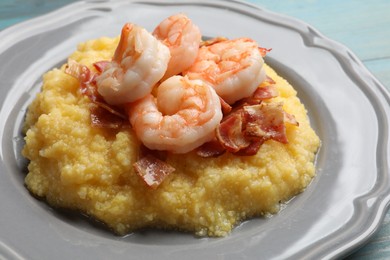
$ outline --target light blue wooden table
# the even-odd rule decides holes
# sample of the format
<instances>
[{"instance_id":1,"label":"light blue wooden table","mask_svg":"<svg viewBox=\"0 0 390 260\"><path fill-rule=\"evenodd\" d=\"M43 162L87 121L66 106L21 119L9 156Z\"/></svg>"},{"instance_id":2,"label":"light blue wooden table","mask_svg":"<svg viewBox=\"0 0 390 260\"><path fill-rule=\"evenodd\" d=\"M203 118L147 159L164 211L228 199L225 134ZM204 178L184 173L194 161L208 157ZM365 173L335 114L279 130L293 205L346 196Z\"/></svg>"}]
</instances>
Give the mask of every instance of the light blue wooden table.
<instances>
[{"instance_id":1,"label":"light blue wooden table","mask_svg":"<svg viewBox=\"0 0 390 260\"><path fill-rule=\"evenodd\" d=\"M246 0L249 2L272 11L288 15L300 19L316 28L326 36L345 45L360 58L368 69L390 90L390 0L373 0L369 1L359 0L291 0L277 1L255 0ZM19 22L45 13L75 1L76 0L26 0L22 1L12 0L0 0L0 30ZM390 211L385 217L383 223L367 244L348 257L348 259L390 259Z\"/></svg>"}]
</instances>

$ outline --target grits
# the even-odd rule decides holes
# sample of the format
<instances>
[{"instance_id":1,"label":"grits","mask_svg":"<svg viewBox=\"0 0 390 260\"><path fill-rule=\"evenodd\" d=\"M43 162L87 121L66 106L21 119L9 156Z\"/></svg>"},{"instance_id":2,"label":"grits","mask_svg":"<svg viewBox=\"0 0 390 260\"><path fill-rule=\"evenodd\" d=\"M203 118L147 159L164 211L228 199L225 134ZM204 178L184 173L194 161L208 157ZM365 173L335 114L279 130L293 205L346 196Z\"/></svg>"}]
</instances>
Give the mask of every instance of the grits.
<instances>
[{"instance_id":1,"label":"grits","mask_svg":"<svg viewBox=\"0 0 390 260\"><path fill-rule=\"evenodd\" d=\"M236 156L228 153L216 158L201 158L193 152L185 154L168 154L167 162L177 170L169 175L157 189L150 189L135 172L133 166L138 154L140 144L131 129L113 130L94 128L90 127L89 110L90 99L80 94L78 81L65 73L63 68L53 70L45 74L42 90L30 106L26 116L26 134L23 155L30 160L25 181L27 187L34 195L44 198L51 206L78 210L103 222L116 233L122 235L143 227L152 227L164 229L175 229L192 232L200 236L225 236L241 221L252 217L270 213L277 213L281 202L287 201L305 189L315 175L314 158L320 143L319 139L310 126L304 106L296 96L296 91L283 79L278 76L270 67L266 66L266 72L276 83L280 95L269 102L283 101L285 110L295 116L300 126L286 125L289 144L284 144L271 140L265 142L256 156ZM77 51L69 57L92 68L91 64L97 61L111 59L118 42L118 38L103 38L80 44Z\"/></svg>"}]
</instances>

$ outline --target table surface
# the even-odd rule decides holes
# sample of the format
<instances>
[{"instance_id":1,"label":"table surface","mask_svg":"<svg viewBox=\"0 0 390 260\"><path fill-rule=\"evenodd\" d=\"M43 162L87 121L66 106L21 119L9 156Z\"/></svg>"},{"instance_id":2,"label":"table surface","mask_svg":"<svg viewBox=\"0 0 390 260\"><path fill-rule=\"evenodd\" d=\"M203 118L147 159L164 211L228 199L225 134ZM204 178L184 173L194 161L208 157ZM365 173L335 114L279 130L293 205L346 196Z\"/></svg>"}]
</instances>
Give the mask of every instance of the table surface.
<instances>
[{"instance_id":1,"label":"table surface","mask_svg":"<svg viewBox=\"0 0 390 260\"><path fill-rule=\"evenodd\" d=\"M381 83L390 90L390 0L373 0L369 1L359 0L321 0L293 0L277 1L255 0L245 0L263 8L297 18L313 26L326 36L347 46L364 64ZM0 0L0 30L22 21L41 15L77 0L26 0L22 1L12 0ZM377 232L362 248L350 255L347 259L390 259L390 212L388 212Z\"/></svg>"}]
</instances>

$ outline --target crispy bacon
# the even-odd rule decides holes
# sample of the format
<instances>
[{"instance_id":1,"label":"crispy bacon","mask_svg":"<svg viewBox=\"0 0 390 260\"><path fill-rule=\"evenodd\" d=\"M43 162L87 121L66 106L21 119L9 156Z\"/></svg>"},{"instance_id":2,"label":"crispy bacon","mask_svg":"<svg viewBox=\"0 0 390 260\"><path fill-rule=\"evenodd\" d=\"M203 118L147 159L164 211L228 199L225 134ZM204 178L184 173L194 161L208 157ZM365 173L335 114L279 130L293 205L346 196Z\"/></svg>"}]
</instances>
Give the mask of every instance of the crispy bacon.
<instances>
[{"instance_id":1,"label":"crispy bacon","mask_svg":"<svg viewBox=\"0 0 390 260\"><path fill-rule=\"evenodd\" d=\"M230 152L237 152L245 147L249 146L250 142L244 135L243 130L245 126L243 110L239 109L231 114L223 120L219 126L216 130L216 136L218 140L225 149Z\"/></svg>"},{"instance_id":2,"label":"crispy bacon","mask_svg":"<svg viewBox=\"0 0 390 260\"><path fill-rule=\"evenodd\" d=\"M286 135L284 120L284 111L282 107L282 103L263 103L259 105L250 106L246 106L243 108L247 121L245 126L244 133L247 138L258 140L265 140L272 139L282 143L287 143L288 141Z\"/></svg>"},{"instance_id":3,"label":"crispy bacon","mask_svg":"<svg viewBox=\"0 0 390 260\"><path fill-rule=\"evenodd\" d=\"M252 140L250 144L246 147L240 150L233 154L240 156L251 156L257 154L257 153L261 146L261 145L266 141L261 139L259 140Z\"/></svg>"},{"instance_id":4,"label":"crispy bacon","mask_svg":"<svg viewBox=\"0 0 390 260\"><path fill-rule=\"evenodd\" d=\"M232 112L229 116L225 117L219 126L216 130L216 136L222 147L223 147L228 151L236 154L237 155L255 155L264 142L270 139L283 143L288 143L288 138L287 140L285 123L298 124L293 115L286 113L283 109L282 103L263 103L254 105L246 105Z\"/></svg>"},{"instance_id":5,"label":"crispy bacon","mask_svg":"<svg viewBox=\"0 0 390 260\"><path fill-rule=\"evenodd\" d=\"M211 157L217 157L225 153L227 151L226 150L216 138L211 141L205 143L201 146L196 149L196 152L198 156L206 158Z\"/></svg>"},{"instance_id":6,"label":"crispy bacon","mask_svg":"<svg viewBox=\"0 0 390 260\"><path fill-rule=\"evenodd\" d=\"M65 69L65 73L79 80L80 85L80 89L81 93L89 98L92 102L90 109L91 126L99 128L105 128L118 129L124 127L129 127L130 125L128 121L127 116L124 110L118 107L111 106L105 102L103 97L98 93L95 79L97 75L103 71L105 67L108 63L108 61L100 61L93 64L98 72L97 74L92 72L88 67L70 59Z\"/></svg>"},{"instance_id":7,"label":"crispy bacon","mask_svg":"<svg viewBox=\"0 0 390 260\"><path fill-rule=\"evenodd\" d=\"M273 79L268 76L266 78L253 94L252 96L241 100L230 106L225 112L223 100L221 100L222 108L224 112L224 117L220 124L216 130L216 139L203 145L197 149L197 155L204 157L215 157L223 154L225 150L238 155L243 155L247 156L256 154L264 142L270 139L283 143L288 143L285 124L287 123L298 126L299 124L294 116L284 111L281 103L266 103L265 101L278 96L279 94Z\"/></svg>"},{"instance_id":8,"label":"crispy bacon","mask_svg":"<svg viewBox=\"0 0 390 260\"><path fill-rule=\"evenodd\" d=\"M275 85L275 83L271 78L267 76L266 80L263 81L251 96L242 100L241 99L241 104L245 104L252 105L260 104L262 101L277 97L279 93Z\"/></svg>"},{"instance_id":9,"label":"crispy bacon","mask_svg":"<svg viewBox=\"0 0 390 260\"><path fill-rule=\"evenodd\" d=\"M102 96L98 93L95 79L97 74L92 72L88 67L75 61L70 59L65 69L65 73L79 80L81 93L86 96L93 102L104 102L104 100Z\"/></svg>"},{"instance_id":10,"label":"crispy bacon","mask_svg":"<svg viewBox=\"0 0 390 260\"><path fill-rule=\"evenodd\" d=\"M253 99L262 100L270 99L278 96L279 94L274 84L269 84L265 85L261 85L256 89L251 98Z\"/></svg>"},{"instance_id":11,"label":"crispy bacon","mask_svg":"<svg viewBox=\"0 0 390 260\"><path fill-rule=\"evenodd\" d=\"M159 159L152 155L148 154L137 161L133 165L136 172L144 181L147 185L153 189L156 189L164 180L167 176L175 170L175 168L163 161Z\"/></svg>"},{"instance_id":12,"label":"crispy bacon","mask_svg":"<svg viewBox=\"0 0 390 260\"><path fill-rule=\"evenodd\" d=\"M284 112L284 120L285 122L290 124L292 125L299 126L299 122L296 119L294 115L290 114L285 111Z\"/></svg>"},{"instance_id":13,"label":"crispy bacon","mask_svg":"<svg viewBox=\"0 0 390 260\"><path fill-rule=\"evenodd\" d=\"M69 59L67 64L65 68L65 73L75 78L79 81L81 90L83 92L87 89L89 84L93 81L93 74L87 66L80 64L75 61L71 59Z\"/></svg>"},{"instance_id":14,"label":"crispy bacon","mask_svg":"<svg viewBox=\"0 0 390 260\"><path fill-rule=\"evenodd\" d=\"M122 115L117 115L119 114L115 111L111 111L107 109L104 108L104 106L101 106L96 103L91 103L90 108L90 113L91 125L92 127L101 128L119 129L122 128L130 128L130 124L129 121L124 119Z\"/></svg>"}]
</instances>

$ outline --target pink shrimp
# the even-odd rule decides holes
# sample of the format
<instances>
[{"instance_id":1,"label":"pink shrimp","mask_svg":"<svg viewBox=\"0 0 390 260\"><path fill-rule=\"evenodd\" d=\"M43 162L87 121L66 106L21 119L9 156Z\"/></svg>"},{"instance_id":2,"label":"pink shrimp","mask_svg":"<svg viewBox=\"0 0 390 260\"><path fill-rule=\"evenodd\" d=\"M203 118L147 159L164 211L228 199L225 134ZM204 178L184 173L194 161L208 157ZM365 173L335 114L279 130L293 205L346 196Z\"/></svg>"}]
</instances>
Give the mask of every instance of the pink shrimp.
<instances>
[{"instance_id":1,"label":"pink shrimp","mask_svg":"<svg viewBox=\"0 0 390 260\"><path fill-rule=\"evenodd\" d=\"M183 14L177 14L167 18L156 27L153 34L156 38L162 41L165 45L169 47L171 56L164 78L165 79L171 76L176 75L189 68L196 59L201 39L201 34L199 28L195 25L192 22L188 17Z\"/></svg>"},{"instance_id":2,"label":"pink shrimp","mask_svg":"<svg viewBox=\"0 0 390 260\"><path fill-rule=\"evenodd\" d=\"M204 143L210 141L215 135L215 130L219 124L222 118L221 106L219 97L211 86L200 80L189 80L188 78L180 76L173 76L164 81L157 89L157 96L149 95L140 100L128 105L130 122L138 138L147 148L155 150L165 150L176 153L186 153L200 146Z\"/></svg>"},{"instance_id":3,"label":"pink shrimp","mask_svg":"<svg viewBox=\"0 0 390 260\"><path fill-rule=\"evenodd\" d=\"M263 65L264 62L259 48L256 42L251 39L245 38L230 40L220 40L200 48L197 58L193 65L184 73L191 79L200 79L205 81L212 85L216 91L227 103L232 104L238 100L251 96L257 88L266 77Z\"/></svg>"},{"instance_id":4,"label":"pink shrimp","mask_svg":"<svg viewBox=\"0 0 390 260\"><path fill-rule=\"evenodd\" d=\"M161 79L165 72L170 58L169 49L163 44L143 28L132 24L125 24L122 30L120 41L111 62L105 66L104 71L96 79L98 91L108 104L118 105L134 101L143 97L150 93L157 82Z\"/></svg>"}]
</instances>

